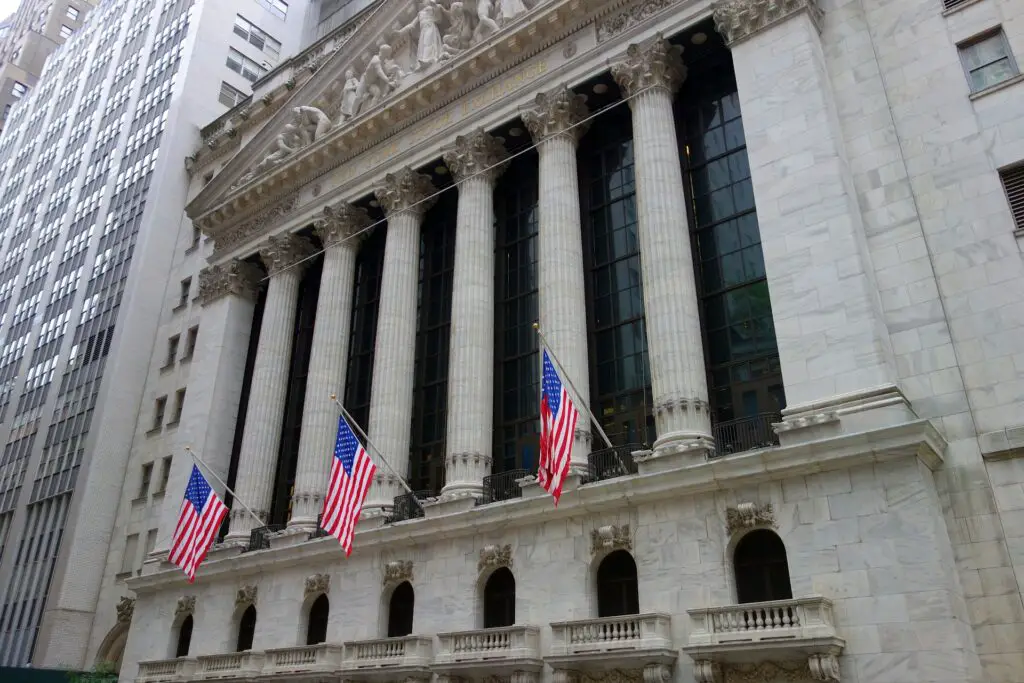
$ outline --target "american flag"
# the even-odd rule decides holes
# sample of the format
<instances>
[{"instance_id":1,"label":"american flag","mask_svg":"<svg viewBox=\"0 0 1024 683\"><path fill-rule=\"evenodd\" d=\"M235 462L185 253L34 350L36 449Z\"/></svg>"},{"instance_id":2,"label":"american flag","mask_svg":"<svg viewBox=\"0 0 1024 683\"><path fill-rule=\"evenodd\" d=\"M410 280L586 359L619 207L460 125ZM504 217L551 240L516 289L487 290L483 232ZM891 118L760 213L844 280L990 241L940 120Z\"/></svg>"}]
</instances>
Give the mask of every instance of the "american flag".
<instances>
[{"instance_id":1,"label":"american flag","mask_svg":"<svg viewBox=\"0 0 1024 683\"><path fill-rule=\"evenodd\" d=\"M376 471L376 467L342 414L339 418L337 436L328 491L324 501L321 527L340 541L347 555L351 554L354 531L359 518L362 506Z\"/></svg>"},{"instance_id":2,"label":"american flag","mask_svg":"<svg viewBox=\"0 0 1024 683\"><path fill-rule=\"evenodd\" d=\"M538 484L553 496L557 506L564 480L569 471L570 460L575 430L579 415L555 368L550 359L547 349L543 350L543 367L541 413L541 427Z\"/></svg>"},{"instance_id":3,"label":"american flag","mask_svg":"<svg viewBox=\"0 0 1024 683\"><path fill-rule=\"evenodd\" d=\"M186 573L190 583L194 581L195 572L204 559L215 535L228 511L194 463L185 494L176 528L173 534L169 559Z\"/></svg>"}]
</instances>

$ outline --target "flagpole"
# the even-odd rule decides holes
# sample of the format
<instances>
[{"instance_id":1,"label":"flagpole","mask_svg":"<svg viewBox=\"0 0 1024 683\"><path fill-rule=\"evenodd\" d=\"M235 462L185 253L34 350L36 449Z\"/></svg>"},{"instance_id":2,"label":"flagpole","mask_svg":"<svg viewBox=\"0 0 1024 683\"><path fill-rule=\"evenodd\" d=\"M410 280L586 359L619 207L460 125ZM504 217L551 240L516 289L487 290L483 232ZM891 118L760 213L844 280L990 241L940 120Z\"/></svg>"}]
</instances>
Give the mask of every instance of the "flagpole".
<instances>
[{"instance_id":1,"label":"flagpole","mask_svg":"<svg viewBox=\"0 0 1024 683\"><path fill-rule=\"evenodd\" d=\"M387 461L383 454L369 438L367 434L349 413L338 399L336 394L331 393L330 398L336 405L345 419L358 433L364 440L369 447L378 454L378 459L384 466L400 483L404 489L416 503L421 510L425 510L421 502L403 478L397 474Z\"/></svg>"},{"instance_id":2,"label":"flagpole","mask_svg":"<svg viewBox=\"0 0 1024 683\"><path fill-rule=\"evenodd\" d=\"M548 350L551 360L576 398L576 404L582 407L587 413L592 423L605 443L607 448L614 453L618 462L624 473L629 472L620 456L602 427L596 419L587 402L585 402L573 383L569 375L561 364L552 350L546 338L540 329L539 323L534 323L533 326L539 337L544 348Z\"/></svg>"},{"instance_id":3,"label":"flagpole","mask_svg":"<svg viewBox=\"0 0 1024 683\"><path fill-rule=\"evenodd\" d=\"M234 502L237 502L253 519L257 521L260 527L266 526L266 521L260 519L214 471L193 451L190 446L184 446L185 450L189 453L195 463L205 470L207 474L211 475L216 482L223 486L226 492L231 494Z\"/></svg>"}]
</instances>

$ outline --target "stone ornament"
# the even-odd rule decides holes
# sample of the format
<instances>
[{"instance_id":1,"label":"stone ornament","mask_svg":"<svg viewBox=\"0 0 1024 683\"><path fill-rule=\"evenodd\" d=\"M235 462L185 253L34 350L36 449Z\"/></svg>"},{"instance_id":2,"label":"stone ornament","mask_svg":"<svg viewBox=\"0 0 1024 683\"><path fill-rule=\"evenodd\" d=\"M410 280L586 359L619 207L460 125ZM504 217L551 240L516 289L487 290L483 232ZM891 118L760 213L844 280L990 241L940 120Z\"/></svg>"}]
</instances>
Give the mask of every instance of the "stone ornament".
<instances>
[{"instance_id":1,"label":"stone ornament","mask_svg":"<svg viewBox=\"0 0 1024 683\"><path fill-rule=\"evenodd\" d=\"M384 183L374 190L375 196L387 215L402 211L409 211L422 215L434 204L436 189L429 176L414 171L408 166L394 173L387 174Z\"/></svg>"},{"instance_id":2,"label":"stone ornament","mask_svg":"<svg viewBox=\"0 0 1024 683\"><path fill-rule=\"evenodd\" d=\"M289 120L275 139L272 151L246 173L240 177L234 187L239 187L284 161L288 157L309 146L324 136L332 127L332 120L319 108L311 106L298 106L293 108Z\"/></svg>"},{"instance_id":3,"label":"stone ornament","mask_svg":"<svg viewBox=\"0 0 1024 683\"><path fill-rule=\"evenodd\" d=\"M199 283L198 298L200 305L206 306L227 295L234 295L255 300L263 273L254 264L234 259L224 263L205 267L200 272L198 278Z\"/></svg>"},{"instance_id":4,"label":"stone ornament","mask_svg":"<svg viewBox=\"0 0 1024 683\"><path fill-rule=\"evenodd\" d=\"M351 239L372 224L372 220L366 210L346 202L342 202L333 206L324 207L322 217L315 222L314 227L315 231L322 241L325 248L340 243L345 243L354 247L358 243L358 239Z\"/></svg>"},{"instance_id":5,"label":"stone ornament","mask_svg":"<svg viewBox=\"0 0 1024 683\"><path fill-rule=\"evenodd\" d=\"M723 683L721 667L718 663L708 660L695 660L693 669L695 683Z\"/></svg>"},{"instance_id":6,"label":"stone ornament","mask_svg":"<svg viewBox=\"0 0 1024 683\"><path fill-rule=\"evenodd\" d=\"M120 623L127 623L131 621L133 615L135 603L135 599L127 596L122 596L116 606L117 622Z\"/></svg>"},{"instance_id":7,"label":"stone ornament","mask_svg":"<svg viewBox=\"0 0 1024 683\"><path fill-rule=\"evenodd\" d=\"M235 601L236 607L255 604L257 596L257 585L246 584L237 589Z\"/></svg>"},{"instance_id":8,"label":"stone ornament","mask_svg":"<svg viewBox=\"0 0 1024 683\"><path fill-rule=\"evenodd\" d=\"M413 579L413 561L391 561L384 564L384 576L383 581L384 585L397 584L407 581L411 582Z\"/></svg>"},{"instance_id":9,"label":"stone ornament","mask_svg":"<svg viewBox=\"0 0 1024 683\"><path fill-rule=\"evenodd\" d=\"M564 135L569 136L576 144L589 127L589 123L582 123L589 113L583 96L563 87L547 93L540 93L536 96L534 108L522 112L521 117L535 143L539 143L550 137Z\"/></svg>"},{"instance_id":10,"label":"stone ornament","mask_svg":"<svg viewBox=\"0 0 1024 683\"><path fill-rule=\"evenodd\" d=\"M726 520L727 534L731 536L738 532L760 526L777 527L773 506L771 503L760 503L744 502L734 507L726 508Z\"/></svg>"},{"instance_id":11,"label":"stone ornament","mask_svg":"<svg viewBox=\"0 0 1024 683\"><path fill-rule=\"evenodd\" d=\"M645 666L643 670L643 683L670 683L672 680L672 666L665 663L653 663Z\"/></svg>"},{"instance_id":12,"label":"stone ornament","mask_svg":"<svg viewBox=\"0 0 1024 683\"><path fill-rule=\"evenodd\" d=\"M175 616L179 616L193 613L195 609L196 596L192 595L180 596L177 600L175 612Z\"/></svg>"},{"instance_id":13,"label":"stone ornament","mask_svg":"<svg viewBox=\"0 0 1024 683\"><path fill-rule=\"evenodd\" d=\"M330 574L319 573L306 577L304 588L304 596L308 597L312 595L324 594L329 593L330 587Z\"/></svg>"},{"instance_id":14,"label":"stone ornament","mask_svg":"<svg viewBox=\"0 0 1024 683\"><path fill-rule=\"evenodd\" d=\"M821 681L840 682L840 669L837 656L832 653L824 653L822 654L812 654L808 659L808 665L812 678L817 681Z\"/></svg>"},{"instance_id":15,"label":"stone ornament","mask_svg":"<svg viewBox=\"0 0 1024 683\"><path fill-rule=\"evenodd\" d=\"M823 20L823 13L816 0L720 0L715 6L713 15L717 31L724 36L727 44L731 47L770 27L802 12L807 12L820 33Z\"/></svg>"},{"instance_id":16,"label":"stone ornament","mask_svg":"<svg viewBox=\"0 0 1024 683\"><path fill-rule=\"evenodd\" d=\"M616 550L632 551L632 541L630 531L630 525L607 525L591 530L591 552L593 557L602 552L610 552Z\"/></svg>"},{"instance_id":17,"label":"stone ornament","mask_svg":"<svg viewBox=\"0 0 1024 683\"><path fill-rule=\"evenodd\" d=\"M671 5L680 1L678 0L646 0L637 3L611 16L602 19L598 25L597 34L598 43L603 42L646 21Z\"/></svg>"},{"instance_id":18,"label":"stone ornament","mask_svg":"<svg viewBox=\"0 0 1024 683\"><path fill-rule=\"evenodd\" d=\"M670 43L659 35L655 41L645 48L633 43L628 47L625 58L611 66L611 75L627 97L632 97L645 90L652 88L664 89L673 94L678 91L685 78L687 71L682 59L682 47Z\"/></svg>"},{"instance_id":19,"label":"stone ornament","mask_svg":"<svg viewBox=\"0 0 1024 683\"><path fill-rule=\"evenodd\" d=\"M756 664L736 665L729 666L727 678L729 683L800 683L808 677L808 667L806 663L800 662L782 662L764 661Z\"/></svg>"},{"instance_id":20,"label":"stone ornament","mask_svg":"<svg viewBox=\"0 0 1024 683\"><path fill-rule=\"evenodd\" d=\"M218 235L215 239L215 256L237 245L245 242L263 231L264 227L279 222L295 208L299 199L299 192L294 192L270 208L259 213L251 219L240 224L227 231Z\"/></svg>"},{"instance_id":21,"label":"stone ornament","mask_svg":"<svg viewBox=\"0 0 1024 683\"><path fill-rule=\"evenodd\" d=\"M291 268L313 254L315 250L309 241L296 235L290 234L270 236L260 248L259 253L271 277Z\"/></svg>"},{"instance_id":22,"label":"stone ornament","mask_svg":"<svg viewBox=\"0 0 1024 683\"><path fill-rule=\"evenodd\" d=\"M502 546L494 545L489 545L485 546L480 550L478 564L478 571L482 572L489 569L493 570L503 567L512 567L512 548L510 543Z\"/></svg>"},{"instance_id":23,"label":"stone ornament","mask_svg":"<svg viewBox=\"0 0 1024 683\"><path fill-rule=\"evenodd\" d=\"M456 181L461 182L471 177L483 176L488 183L494 182L506 169L508 154L503 145L503 139L490 135L480 128L467 135L456 137L454 146L443 152L443 159Z\"/></svg>"}]
</instances>

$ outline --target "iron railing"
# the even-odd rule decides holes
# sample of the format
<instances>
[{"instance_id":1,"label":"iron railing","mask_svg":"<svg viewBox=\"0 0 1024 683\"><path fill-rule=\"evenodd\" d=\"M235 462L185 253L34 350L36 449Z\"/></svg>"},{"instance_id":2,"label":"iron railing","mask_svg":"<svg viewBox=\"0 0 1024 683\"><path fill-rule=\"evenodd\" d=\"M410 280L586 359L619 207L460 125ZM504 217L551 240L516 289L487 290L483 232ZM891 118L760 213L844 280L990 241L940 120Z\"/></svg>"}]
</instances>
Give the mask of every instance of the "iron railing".
<instances>
[{"instance_id":1,"label":"iron railing","mask_svg":"<svg viewBox=\"0 0 1024 683\"><path fill-rule=\"evenodd\" d=\"M529 475L530 471L526 469L513 469L507 471L485 476L483 480L483 494L478 503L483 505L518 498L522 495L521 487L516 481Z\"/></svg>"},{"instance_id":2,"label":"iron railing","mask_svg":"<svg viewBox=\"0 0 1024 683\"><path fill-rule=\"evenodd\" d=\"M638 468L632 457L634 451L643 450L647 447L640 444L628 444L590 452L588 459L588 474L584 483L600 481L638 473Z\"/></svg>"},{"instance_id":3,"label":"iron railing","mask_svg":"<svg viewBox=\"0 0 1024 683\"><path fill-rule=\"evenodd\" d=\"M393 523L411 519L422 518L424 514L420 501L430 496L431 492L427 490L421 490L404 494L395 497L391 514L385 518L385 523Z\"/></svg>"},{"instance_id":4,"label":"iron railing","mask_svg":"<svg viewBox=\"0 0 1024 683\"><path fill-rule=\"evenodd\" d=\"M317 521L317 525L315 530L309 534L309 540L313 540L319 538L326 537L330 535L321 525L323 517L323 513L318 514Z\"/></svg>"},{"instance_id":5,"label":"iron railing","mask_svg":"<svg viewBox=\"0 0 1024 683\"><path fill-rule=\"evenodd\" d=\"M255 551L269 549L270 545L269 537L272 533L284 530L284 525L276 524L259 527L251 530L248 545L244 548L243 552Z\"/></svg>"},{"instance_id":6,"label":"iron railing","mask_svg":"<svg viewBox=\"0 0 1024 683\"><path fill-rule=\"evenodd\" d=\"M771 424L781 422L781 413L764 413L714 424L712 429L716 447L716 456L722 456L764 448L771 448L779 445L778 435L774 431Z\"/></svg>"}]
</instances>

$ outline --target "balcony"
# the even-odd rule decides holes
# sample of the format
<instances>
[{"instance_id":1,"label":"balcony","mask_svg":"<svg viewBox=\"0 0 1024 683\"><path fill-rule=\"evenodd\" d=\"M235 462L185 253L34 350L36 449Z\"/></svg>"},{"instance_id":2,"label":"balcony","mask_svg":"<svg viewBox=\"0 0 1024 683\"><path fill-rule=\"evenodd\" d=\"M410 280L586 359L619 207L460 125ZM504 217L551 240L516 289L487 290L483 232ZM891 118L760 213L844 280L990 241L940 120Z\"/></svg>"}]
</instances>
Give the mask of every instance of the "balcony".
<instances>
[{"instance_id":1,"label":"balcony","mask_svg":"<svg viewBox=\"0 0 1024 683\"><path fill-rule=\"evenodd\" d=\"M539 628L529 626L512 626L479 630L438 634L439 648L436 654L433 670L439 674L446 674L461 678L465 677L508 676L519 671L539 673L544 666L540 654Z\"/></svg>"},{"instance_id":2,"label":"balcony","mask_svg":"<svg viewBox=\"0 0 1024 683\"><path fill-rule=\"evenodd\" d=\"M601 618L566 622L552 623L552 640L550 655L544 660L557 670L607 671L615 669L626 670L638 670L649 664L672 664L677 657L671 634L671 620L668 614L653 613Z\"/></svg>"},{"instance_id":3,"label":"balcony","mask_svg":"<svg viewBox=\"0 0 1024 683\"><path fill-rule=\"evenodd\" d=\"M807 660L813 672L815 667L824 668L826 677L846 642L837 635L831 601L818 595L801 598L739 605L688 610L692 624L688 644L681 649L696 660L724 664L752 663L767 660ZM830 676L816 680L833 680Z\"/></svg>"},{"instance_id":4,"label":"balcony","mask_svg":"<svg viewBox=\"0 0 1024 683\"><path fill-rule=\"evenodd\" d=\"M600 450L592 451L588 456L588 472L585 483L589 483L636 474L639 466L633 461L632 452L643 450L647 447L640 444L628 444Z\"/></svg>"},{"instance_id":5,"label":"balcony","mask_svg":"<svg viewBox=\"0 0 1024 683\"><path fill-rule=\"evenodd\" d=\"M406 637L389 638L345 643L343 665L344 680L374 681L401 680L408 678L429 680L431 675L430 666L433 658L431 637L419 636L404 636Z\"/></svg>"},{"instance_id":6,"label":"balcony","mask_svg":"<svg viewBox=\"0 0 1024 683\"><path fill-rule=\"evenodd\" d=\"M781 413L763 413L757 415L713 424L712 431L716 446L715 456L722 456L754 450L779 446L779 438L771 425L782 421Z\"/></svg>"},{"instance_id":7,"label":"balcony","mask_svg":"<svg viewBox=\"0 0 1024 683\"><path fill-rule=\"evenodd\" d=\"M483 505L520 498L522 494L521 486L516 482L532 473L526 469L514 469L486 476L483 480L483 494L478 504Z\"/></svg>"},{"instance_id":8,"label":"balcony","mask_svg":"<svg viewBox=\"0 0 1024 683\"><path fill-rule=\"evenodd\" d=\"M270 549L270 534L281 531L285 528L283 525L266 525L268 526L259 527L251 530L249 541L242 552L249 552Z\"/></svg>"},{"instance_id":9,"label":"balcony","mask_svg":"<svg viewBox=\"0 0 1024 683\"><path fill-rule=\"evenodd\" d=\"M343 656L343 647L339 645L320 644L316 645L267 650L262 673L266 675L291 675L309 673L319 673L334 672L340 668Z\"/></svg>"},{"instance_id":10,"label":"balcony","mask_svg":"<svg viewBox=\"0 0 1024 683\"><path fill-rule=\"evenodd\" d=\"M262 668L264 656L262 652L247 651L245 652L200 656L196 657L197 667L196 680L238 679L250 677L258 674Z\"/></svg>"},{"instance_id":11,"label":"balcony","mask_svg":"<svg viewBox=\"0 0 1024 683\"><path fill-rule=\"evenodd\" d=\"M426 490L416 491L417 492L403 494L395 497L391 514L385 518L385 523L394 523L424 517L424 511L422 506L419 502L431 496L431 492Z\"/></svg>"},{"instance_id":12,"label":"balcony","mask_svg":"<svg viewBox=\"0 0 1024 683\"><path fill-rule=\"evenodd\" d=\"M196 660L182 657L178 659L146 661L140 662L138 675L135 683L177 683L190 680L195 672Z\"/></svg>"}]
</instances>

